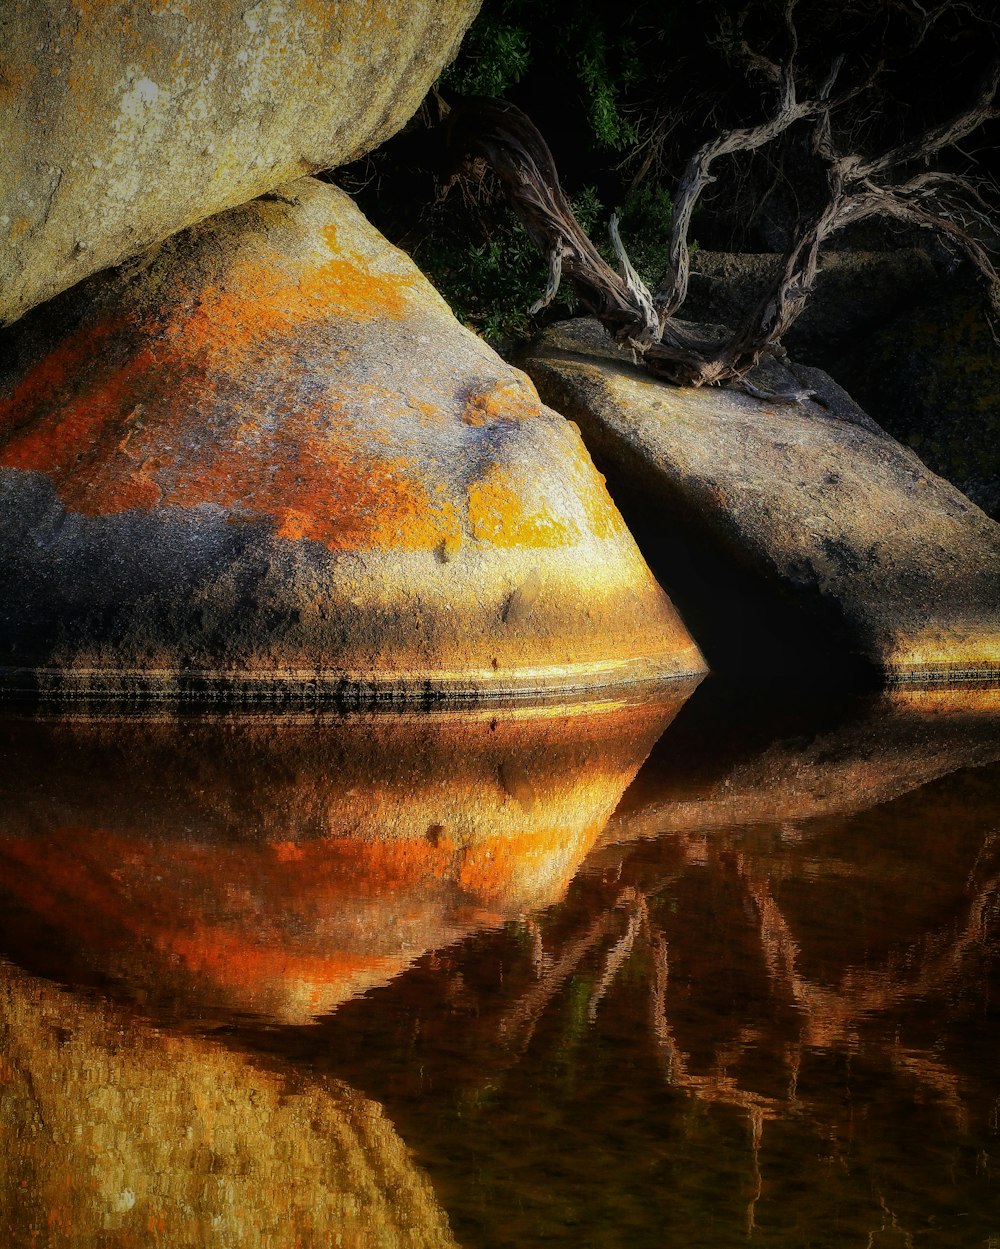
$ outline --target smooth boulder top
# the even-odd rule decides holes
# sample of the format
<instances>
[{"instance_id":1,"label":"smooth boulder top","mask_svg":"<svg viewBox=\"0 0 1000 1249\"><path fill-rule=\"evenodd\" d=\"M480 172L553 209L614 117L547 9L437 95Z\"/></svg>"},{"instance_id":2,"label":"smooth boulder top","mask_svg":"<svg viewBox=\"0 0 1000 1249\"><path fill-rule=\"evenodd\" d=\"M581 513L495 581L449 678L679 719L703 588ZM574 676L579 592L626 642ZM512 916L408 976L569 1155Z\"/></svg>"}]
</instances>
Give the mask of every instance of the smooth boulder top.
<instances>
[{"instance_id":1,"label":"smooth boulder top","mask_svg":"<svg viewBox=\"0 0 1000 1249\"><path fill-rule=\"evenodd\" d=\"M271 694L289 688L351 697L538 694L702 672L700 654L646 566L572 424L542 406L531 383L458 323L409 258L385 242L340 190L307 178L184 233L124 269L92 279L8 329L0 345L0 464L0 666L9 683L76 694Z\"/></svg>"},{"instance_id":2,"label":"smooth boulder top","mask_svg":"<svg viewBox=\"0 0 1000 1249\"><path fill-rule=\"evenodd\" d=\"M833 655L855 659L862 670L893 680L993 678L1000 672L1000 527L870 420L829 378L817 370L773 368L767 382L817 390L817 398L796 404L763 401L731 389L673 387L650 376L612 343L594 320L575 320L548 328L523 362L545 401L576 421L627 516L635 504L653 519L646 551L661 572L657 542L669 543L677 578L665 580L714 666L744 637L754 637L740 657L744 666L779 667L798 640L818 673ZM756 616L767 622L754 636Z\"/></svg>"},{"instance_id":3,"label":"smooth boulder top","mask_svg":"<svg viewBox=\"0 0 1000 1249\"><path fill-rule=\"evenodd\" d=\"M31 0L0 5L0 324L10 322L41 301L201 219L246 201L293 178L354 160L390 137L412 116L435 78L454 55L480 0L355 0L345 4L297 0L163 0L141 5L122 0Z\"/></svg>"}]
</instances>

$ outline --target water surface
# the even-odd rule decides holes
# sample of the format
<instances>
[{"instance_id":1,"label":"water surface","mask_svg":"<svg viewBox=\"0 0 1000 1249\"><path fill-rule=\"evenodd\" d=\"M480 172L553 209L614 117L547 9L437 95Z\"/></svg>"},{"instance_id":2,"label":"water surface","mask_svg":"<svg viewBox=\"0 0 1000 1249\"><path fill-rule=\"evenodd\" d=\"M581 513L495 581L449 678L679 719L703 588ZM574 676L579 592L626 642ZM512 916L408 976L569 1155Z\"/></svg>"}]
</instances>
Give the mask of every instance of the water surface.
<instances>
[{"instance_id":1,"label":"water surface","mask_svg":"<svg viewBox=\"0 0 1000 1249\"><path fill-rule=\"evenodd\" d=\"M12 1245L172 1245L1000 1246L998 941L1000 860L1000 696L995 692L912 692L830 704L751 702L708 683L652 702L401 716L74 716L10 718L0 726L0 1070L3 1239Z\"/></svg>"}]
</instances>

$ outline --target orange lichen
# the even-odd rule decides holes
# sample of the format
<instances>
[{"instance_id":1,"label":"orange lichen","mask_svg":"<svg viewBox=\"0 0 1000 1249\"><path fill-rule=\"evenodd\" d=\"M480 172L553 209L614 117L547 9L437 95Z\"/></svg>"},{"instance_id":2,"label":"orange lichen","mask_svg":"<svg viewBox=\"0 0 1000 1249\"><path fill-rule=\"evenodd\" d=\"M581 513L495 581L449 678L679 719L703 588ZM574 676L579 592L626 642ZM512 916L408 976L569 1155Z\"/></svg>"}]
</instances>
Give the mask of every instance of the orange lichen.
<instances>
[{"instance_id":1,"label":"orange lichen","mask_svg":"<svg viewBox=\"0 0 1000 1249\"><path fill-rule=\"evenodd\" d=\"M286 270L286 261L276 252L269 252L259 260L239 259L227 272L224 285L206 285L199 290L197 309L172 315L164 335L174 350L185 354L207 356L213 368L233 374L246 366L249 354L267 347L276 339L286 339L307 324L342 317L359 324L382 318L400 320L405 315L407 294L414 280L404 275L372 272L358 256L334 255L325 263L296 274Z\"/></svg>"},{"instance_id":2,"label":"orange lichen","mask_svg":"<svg viewBox=\"0 0 1000 1249\"><path fill-rule=\"evenodd\" d=\"M532 383L525 377L509 383L498 383L484 390L473 392L468 396L461 418L469 426L481 426L495 420L520 421L536 417L541 409L540 401Z\"/></svg>"},{"instance_id":3,"label":"orange lichen","mask_svg":"<svg viewBox=\"0 0 1000 1249\"><path fill-rule=\"evenodd\" d=\"M606 479L595 468L581 439L577 444L575 453L571 458L583 479L578 494L582 501L591 532L599 539L608 539L628 533L624 521L606 488Z\"/></svg>"},{"instance_id":4,"label":"orange lichen","mask_svg":"<svg viewBox=\"0 0 1000 1249\"><path fill-rule=\"evenodd\" d=\"M246 393L246 370L274 365L306 324L341 315L353 321L403 315L403 291L410 279L366 272L344 257L335 257L295 281L277 265L237 265L222 285L205 287L194 312L175 302L158 324L102 323L79 331L36 364L0 406L1 466L46 473L53 479L65 506L91 516L159 505L188 508L217 503L239 516L271 518L278 535L291 540L313 539L333 549L380 548L427 549L461 540L458 518L449 500L432 499L418 466L384 433L352 424L351 413L361 400L406 402L373 386L343 386L298 407L294 388L297 375L317 380L302 363L290 376L290 394L278 403ZM374 453L378 441L386 445L385 455Z\"/></svg>"},{"instance_id":5,"label":"orange lichen","mask_svg":"<svg viewBox=\"0 0 1000 1249\"><path fill-rule=\"evenodd\" d=\"M571 520L554 516L545 506L529 511L522 494L518 491L510 475L497 466L492 466L483 477L469 486L467 491L470 526L476 539L501 548L523 547L546 548L570 544L579 539L579 531Z\"/></svg>"},{"instance_id":6,"label":"orange lichen","mask_svg":"<svg viewBox=\"0 0 1000 1249\"><path fill-rule=\"evenodd\" d=\"M0 440L31 419L37 419L46 407L57 406L69 393L72 386L78 385L88 362L101 354L107 340L117 327L113 321L105 320L82 328L67 337L32 366L6 399L0 398Z\"/></svg>"}]
</instances>

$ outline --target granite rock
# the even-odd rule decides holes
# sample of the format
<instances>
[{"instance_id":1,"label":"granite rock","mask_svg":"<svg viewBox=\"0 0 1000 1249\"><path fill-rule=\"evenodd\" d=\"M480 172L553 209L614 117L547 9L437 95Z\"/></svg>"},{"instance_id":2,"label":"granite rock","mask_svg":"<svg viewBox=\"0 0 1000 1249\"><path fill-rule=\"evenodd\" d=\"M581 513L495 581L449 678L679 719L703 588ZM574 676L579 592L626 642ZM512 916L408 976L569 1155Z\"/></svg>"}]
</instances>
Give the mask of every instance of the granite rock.
<instances>
[{"instance_id":1,"label":"granite rock","mask_svg":"<svg viewBox=\"0 0 1000 1249\"><path fill-rule=\"evenodd\" d=\"M0 5L0 324L12 321L39 302L203 218L251 199L293 178L355 159L387 139L413 115L428 88L451 58L479 6L479 0L355 0L335 5L306 0L187 0L139 5L123 0L36 0Z\"/></svg>"},{"instance_id":2,"label":"granite rock","mask_svg":"<svg viewBox=\"0 0 1000 1249\"><path fill-rule=\"evenodd\" d=\"M1000 526L869 419L830 379L816 370L799 368L790 376L774 361L764 383L808 385L818 396L799 404L767 402L736 390L677 388L656 380L611 343L595 321L577 319L547 329L523 362L545 401L579 423L594 459L607 475L613 494L646 543L645 549L714 666L773 673L797 664L814 676L832 676L837 670L892 680L982 678L1000 670Z\"/></svg>"},{"instance_id":3,"label":"granite rock","mask_svg":"<svg viewBox=\"0 0 1000 1249\"><path fill-rule=\"evenodd\" d=\"M539 693L698 673L703 661L673 608L654 581L572 424L542 406L531 383L461 325L407 257L387 243L336 188L305 178L173 238L123 269L96 276L8 328L0 345L0 665L10 683L79 694L336 693L344 697Z\"/></svg>"}]
</instances>

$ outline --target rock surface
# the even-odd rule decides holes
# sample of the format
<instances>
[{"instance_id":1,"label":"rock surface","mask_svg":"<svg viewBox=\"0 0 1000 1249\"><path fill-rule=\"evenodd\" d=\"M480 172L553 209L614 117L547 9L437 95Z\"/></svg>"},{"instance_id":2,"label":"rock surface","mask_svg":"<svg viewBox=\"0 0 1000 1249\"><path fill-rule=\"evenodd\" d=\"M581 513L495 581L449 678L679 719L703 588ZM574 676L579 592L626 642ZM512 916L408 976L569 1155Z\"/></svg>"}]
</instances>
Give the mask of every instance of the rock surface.
<instances>
[{"instance_id":1,"label":"rock surface","mask_svg":"<svg viewBox=\"0 0 1000 1249\"><path fill-rule=\"evenodd\" d=\"M236 206L297 176L353 160L394 134L415 112L428 88L451 58L479 6L479 0L357 0L336 5L303 0L189 0L137 5L126 0L35 0L0 5L0 325L72 284L217 211Z\"/></svg>"},{"instance_id":2,"label":"rock surface","mask_svg":"<svg viewBox=\"0 0 1000 1249\"><path fill-rule=\"evenodd\" d=\"M894 679L980 677L1000 671L1000 527L864 416L843 392L815 370L799 370L794 381L808 380L823 400L796 405L768 403L731 390L680 389L658 382L612 345L595 321L564 322L547 330L523 362L547 402L578 422L621 507L647 531L647 550L714 666L773 670L800 661L809 672L823 676L837 660Z\"/></svg>"},{"instance_id":3,"label":"rock surface","mask_svg":"<svg viewBox=\"0 0 1000 1249\"><path fill-rule=\"evenodd\" d=\"M322 1074L305 1075L288 1063L280 1070L209 1038L151 1024L95 995L76 995L5 963L0 966L0 1042L5 1056L0 1096L0 1142L6 1162L0 1179L0 1235L6 1245L42 1244L58 1249L89 1245L169 1245L173 1249L201 1249L208 1245L239 1245L243 1249L370 1249L454 1249L456 1243L431 1186L380 1105L343 1082Z\"/></svg>"},{"instance_id":4,"label":"rock surface","mask_svg":"<svg viewBox=\"0 0 1000 1249\"><path fill-rule=\"evenodd\" d=\"M572 689L700 672L704 663L676 613L653 579L572 425L540 405L532 384L459 324L407 257L386 243L341 191L305 178L172 239L126 269L98 276L10 327L0 343L0 662L8 683L86 694L313 691L343 695L503 694Z\"/></svg>"}]
</instances>

